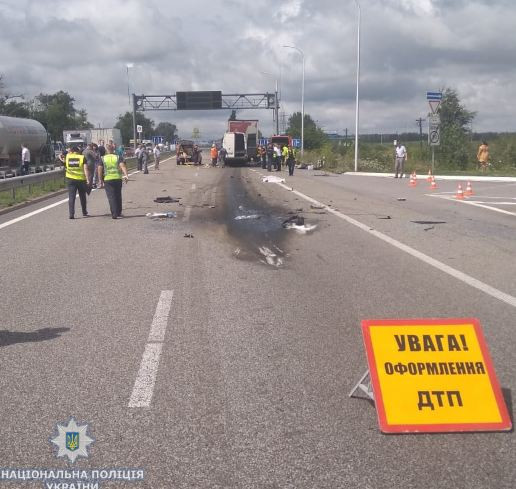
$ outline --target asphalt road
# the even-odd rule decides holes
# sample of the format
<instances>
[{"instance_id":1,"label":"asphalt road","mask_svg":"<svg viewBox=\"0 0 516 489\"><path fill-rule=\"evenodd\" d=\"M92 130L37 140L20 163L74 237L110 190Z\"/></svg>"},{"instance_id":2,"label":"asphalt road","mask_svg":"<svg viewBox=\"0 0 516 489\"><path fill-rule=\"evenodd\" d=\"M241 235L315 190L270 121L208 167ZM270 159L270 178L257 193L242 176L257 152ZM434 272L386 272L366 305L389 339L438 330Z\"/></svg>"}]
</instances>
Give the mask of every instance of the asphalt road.
<instances>
[{"instance_id":1,"label":"asphalt road","mask_svg":"<svg viewBox=\"0 0 516 489\"><path fill-rule=\"evenodd\" d=\"M104 191L93 192L88 201L91 218L68 220L66 202L25 218L30 213L61 201L62 197L0 216L0 410L0 468L142 468L146 479L139 483L104 482L101 487L190 488L329 488L508 489L516 486L516 446L514 433L387 435L380 433L373 403L347 396L367 367L360 325L365 318L477 317L481 323L511 417L514 413L511 394L515 390L516 215L451 200L457 183L442 181L433 195L425 181L410 189L406 180L343 175L335 176L299 170L291 179L283 172L287 187L263 182L261 168L187 168L169 160L148 175L135 174L124 188L124 220L111 220ZM66 424L71 416L87 426L94 441L87 456L72 464L57 455L50 438L56 435L56 423ZM491 202L488 206L511 211L516 184L474 183L475 202ZM317 227L305 234L281 227L284 220L295 215L303 216L307 225ZM437 261L442 268L398 247L397 242ZM175 211L175 218L149 219L147 212ZM181 203L155 204L154 197L170 195ZM5 487L42 487L38 484L17 481ZM330 207L323 210L306 196Z\"/></svg>"}]
</instances>

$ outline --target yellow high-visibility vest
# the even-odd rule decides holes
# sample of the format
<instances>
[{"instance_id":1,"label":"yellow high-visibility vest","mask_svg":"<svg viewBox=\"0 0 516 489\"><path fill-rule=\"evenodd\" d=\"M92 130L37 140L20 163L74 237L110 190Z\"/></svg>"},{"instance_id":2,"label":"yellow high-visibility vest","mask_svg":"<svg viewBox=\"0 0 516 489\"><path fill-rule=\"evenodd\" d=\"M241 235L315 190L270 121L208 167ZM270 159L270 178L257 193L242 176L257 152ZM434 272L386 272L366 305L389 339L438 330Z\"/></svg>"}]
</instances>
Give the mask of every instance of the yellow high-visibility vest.
<instances>
[{"instance_id":1,"label":"yellow high-visibility vest","mask_svg":"<svg viewBox=\"0 0 516 489\"><path fill-rule=\"evenodd\" d=\"M85 156L75 153L67 153L65 161L66 173L65 177L70 179L86 181L86 177L84 173L84 168Z\"/></svg>"}]
</instances>

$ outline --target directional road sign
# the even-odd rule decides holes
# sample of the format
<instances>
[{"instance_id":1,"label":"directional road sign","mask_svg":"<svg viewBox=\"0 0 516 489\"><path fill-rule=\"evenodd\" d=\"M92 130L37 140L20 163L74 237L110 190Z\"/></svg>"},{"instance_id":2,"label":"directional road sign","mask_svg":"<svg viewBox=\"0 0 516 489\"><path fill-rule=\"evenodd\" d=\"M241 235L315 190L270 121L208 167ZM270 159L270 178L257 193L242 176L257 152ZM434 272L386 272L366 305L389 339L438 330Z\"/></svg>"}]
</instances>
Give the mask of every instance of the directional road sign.
<instances>
[{"instance_id":1,"label":"directional road sign","mask_svg":"<svg viewBox=\"0 0 516 489\"><path fill-rule=\"evenodd\" d=\"M427 100L430 106L433 115L434 114L435 114L441 103L442 99L442 92L428 91L427 92Z\"/></svg>"}]
</instances>

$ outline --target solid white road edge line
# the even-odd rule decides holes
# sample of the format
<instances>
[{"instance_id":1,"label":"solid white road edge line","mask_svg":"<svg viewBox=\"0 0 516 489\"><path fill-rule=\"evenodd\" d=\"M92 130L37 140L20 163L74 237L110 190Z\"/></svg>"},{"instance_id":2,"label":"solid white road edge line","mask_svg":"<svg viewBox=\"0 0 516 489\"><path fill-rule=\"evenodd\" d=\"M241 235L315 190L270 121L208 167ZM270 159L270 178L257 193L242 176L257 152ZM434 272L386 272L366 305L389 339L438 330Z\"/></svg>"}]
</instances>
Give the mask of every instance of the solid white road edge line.
<instances>
[{"instance_id":1,"label":"solid white road edge line","mask_svg":"<svg viewBox=\"0 0 516 489\"><path fill-rule=\"evenodd\" d=\"M139 370L128 405L129 408L142 407L149 407L151 402L157 375L161 353L173 296L173 290L165 290L161 292L151 326L147 344L146 344Z\"/></svg>"},{"instance_id":2,"label":"solid white road edge line","mask_svg":"<svg viewBox=\"0 0 516 489\"><path fill-rule=\"evenodd\" d=\"M2 229L9 226L43 212L58 206L64 203L68 202L68 198L66 198L54 203L44 207L28 213L6 222L0 224L0 229ZM141 171L136 171L129 174L131 176ZM174 159L171 157L162 161L164 162L170 159ZM155 166L153 164L148 166ZM94 191L98 189L93 189Z\"/></svg>"},{"instance_id":3,"label":"solid white road edge line","mask_svg":"<svg viewBox=\"0 0 516 489\"><path fill-rule=\"evenodd\" d=\"M427 194L428 196L456 202L473 206L487 209L496 212L508 215L516 216L516 213L515 213L494 207L491 205L487 205L483 203L476 201L470 201L451 198L441 195L437 195ZM491 204L498 204L500 205L504 203L497 203L495 202ZM513 203L505 203L511 205Z\"/></svg>"},{"instance_id":4,"label":"solid white road edge line","mask_svg":"<svg viewBox=\"0 0 516 489\"><path fill-rule=\"evenodd\" d=\"M290 191L301 198L318 206L322 206L327 211L366 232L399 249L470 286L475 288L489 295L516 308L516 297L510 295L458 270L443 263L417 250L394 239L340 212L331 208L316 200L282 183L275 183L286 190Z\"/></svg>"}]
</instances>

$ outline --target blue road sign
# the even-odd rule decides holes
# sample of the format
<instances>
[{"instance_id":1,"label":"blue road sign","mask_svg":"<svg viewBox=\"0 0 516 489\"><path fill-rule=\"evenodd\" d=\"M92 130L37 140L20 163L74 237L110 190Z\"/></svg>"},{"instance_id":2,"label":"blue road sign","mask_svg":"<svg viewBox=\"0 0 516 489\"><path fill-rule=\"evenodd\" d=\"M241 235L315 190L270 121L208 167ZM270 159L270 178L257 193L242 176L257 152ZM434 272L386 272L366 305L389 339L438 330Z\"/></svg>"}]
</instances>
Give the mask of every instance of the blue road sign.
<instances>
[{"instance_id":1,"label":"blue road sign","mask_svg":"<svg viewBox=\"0 0 516 489\"><path fill-rule=\"evenodd\" d=\"M267 138L261 138L258 140L258 144L261 146L265 146L269 143L269 139Z\"/></svg>"},{"instance_id":2,"label":"blue road sign","mask_svg":"<svg viewBox=\"0 0 516 489\"><path fill-rule=\"evenodd\" d=\"M295 148L300 148L301 146L301 139L292 139L292 146Z\"/></svg>"},{"instance_id":3,"label":"blue road sign","mask_svg":"<svg viewBox=\"0 0 516 489\"><path fill-rule=\"evenodd\" d=\"M442 99L442 92L435 92L427 91L427 100L430 101L441 101Z\"/></svg>"},{"instance_id":4,"label":"blue road sign","mask_svg":"<svg viewBox=\"0 0 516 489\"><path fill-rule=\"evenodd\" d=\"M164 141L164 137L162 136L153 136L152 138L152 142L155 144L162 144Z\"/></svg>"}]
</instances>

